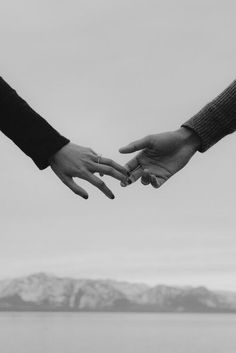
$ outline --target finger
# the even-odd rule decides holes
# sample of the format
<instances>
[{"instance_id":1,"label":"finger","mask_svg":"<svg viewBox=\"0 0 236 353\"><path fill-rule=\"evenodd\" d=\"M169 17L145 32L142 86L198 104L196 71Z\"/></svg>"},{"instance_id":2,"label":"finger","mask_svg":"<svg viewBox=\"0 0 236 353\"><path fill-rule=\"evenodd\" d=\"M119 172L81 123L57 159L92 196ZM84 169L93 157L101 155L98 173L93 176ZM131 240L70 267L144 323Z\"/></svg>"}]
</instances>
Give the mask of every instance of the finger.
<instances>
[{"instance_id":1,"label":"finger","mask_svg":"<svg viewBox=\"0 0 236 353\"><path fill-rule=\"evenodd\" d=\"M88 199L88 193L82 188L76 184L72 178L68 177L64 177L63 180L61 177L61 179L65 185L69 188L76 194L84 198L84 199Z\"/></svg>"},{"instance_id":2,"label":"finger","mask_svg":"<svg viewBox=\"0 0 236 353\"><path fill-rule=\"evenodd\" d=\"M154 188L158 188L164 184L166 180L167 179L163 179L165 178L158 176L152 175L150 176L151 180L151 184Z\"/></svg>"},{"instance_id":3,"label":"finger","mask_svg":"<svg viewBox=\"0 0 236 353\"><path fill-rule=\"evenodd\" d=\"M151 181L150 175L148 171L149 170L144 170L141 178L141 183L144 185L149 185Z\"/></svg>"},{"instance_id":4,"label":"finger","mask_svg":"<svg viewBox=\"0 0 236 353\"><path fill-rule=\"evenodd\" d=\"M126 181L123 181L119 184L123 187L125 187L131 184L132 184L132 179L131 181L130 177L129 177L124 180Z\"/></svg>"},{"instance_id":5,"label":"finger","mask_svg":"<svg viewBox=\"0 0 236 353\"><path fill-rule=\"evenodd\" d=\"M105 194L108 198L113 199L115 198L114 194L112 192L101 179L91 173L89 173L83 178L99 189Z\"/></svg>"},{"instance_id":6,"label":"finger","mask_svg":"<svg viewBox=\"0 0 236 353\"><path fill-rule=\"evenodd\" d=\"M119 149L119 152L122 153L132 153L139 150L143 149L149 146L149 136L147 136L139 140L137 140L131 143L126 146Z\"/></svg>"},{"instance_id":7,"label":"finger","mask_svg":"<svg viewBox=\"0 0 236 353\"><path fill-rule=\"evenodd\" d=\"M126 176L120 172L113 168L109 166L100 164L95 164L94 171L99 173L101 175L99 176L107 175L112 176L112 177L117 179L123 182L127 179L127 174Z\"/></svg>"},{"instance_id":8,"label":"finger","mask_svg":"<svg viewBox=\"0 0 236 353\"><path fill-rule=\"evenodd\" d=\"M125 176L127 176L127 171L125 167L120 165L111 159L103 157L101 157L99 163L96 164L102 165L106 165L113 168L114 169L121 173Z\"/></svg>"},{"instance_id":9,"label":"finger","mask_svg":"<svg viewBox=\"0 0 236 353\"><path fill-rule=\"evenodd\" d=\"M126 182L121 182L120 186L125 187L135 182L142 176L143 170L141 167L139 167L131 173L130 177L129 177L124 181Z\"/></svg>"},{"instance_id":10,"label":"finger","mask_svg":"<svg viewBox=\"0 0 236 353\"><path fill-rule=\"evenodd\" d=\"M134 158L127 162L125 166L126 170L130 173L136 169L138 169L136 168L140 165L139 164L137 157Z\"/></svg>"},{"instance_id":11,"label":"finger","mask_svg":"<svg viewBox=\"0 0 236 353\"><path fill-rule=\"evenodd\" d=\"M161 186L159 182L157 177L156 176L152 174L151 176L150 174L150 178L151 184L154 188L159 188Z\"/></svg>"},{"instance_id":12,"label":"finger","mask_svg":"<svg viewBox=\"0 0 236 353\"><path fill-rule=\"evenodd\" d=\"M129 178L132 182L133 183L137 181L142 175L143 173L143 169L140 167L138 168L132 173L130 178Z\"/></svg>"}]
</instances>

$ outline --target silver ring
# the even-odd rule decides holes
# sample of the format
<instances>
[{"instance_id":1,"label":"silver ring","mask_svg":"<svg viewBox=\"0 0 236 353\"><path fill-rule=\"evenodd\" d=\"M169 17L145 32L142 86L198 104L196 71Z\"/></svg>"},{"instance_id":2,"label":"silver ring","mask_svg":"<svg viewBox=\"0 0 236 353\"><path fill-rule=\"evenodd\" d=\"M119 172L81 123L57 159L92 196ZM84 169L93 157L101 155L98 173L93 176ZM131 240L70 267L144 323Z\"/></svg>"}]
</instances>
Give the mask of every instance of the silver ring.
<instances>
[{"instance_id":1,"label":"silver ring","mask_svg":"<svg viewBox=\"0 0 236 353\"><path fill-rule=\"evenodd\" d=\"M100 153L97 157L98 158L97 163L97 164L101 164L100 163L102 156Z\"/></svg>"}]
</instances>

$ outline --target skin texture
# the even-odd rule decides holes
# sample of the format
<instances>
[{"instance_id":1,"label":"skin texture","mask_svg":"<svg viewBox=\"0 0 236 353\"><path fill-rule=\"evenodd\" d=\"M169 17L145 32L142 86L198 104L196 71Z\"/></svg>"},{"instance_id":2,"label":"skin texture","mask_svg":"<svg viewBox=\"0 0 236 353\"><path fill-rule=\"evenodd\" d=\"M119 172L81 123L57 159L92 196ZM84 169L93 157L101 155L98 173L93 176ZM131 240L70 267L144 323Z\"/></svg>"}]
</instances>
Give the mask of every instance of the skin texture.
<instances>
[{"instance_id":1,"label":"skin texture","mask_svg":"<svg viewBox=\"0 0 236 353\"><path fill-rule=\"evenodd\" d=\"M122 166L110 159L99 156L92 149L71 143L68 143L51 158L50 163L51 168L61 181L76 194L86 199L88 198L88 193L75 182L73 178L77 177L86 180L93 185L102 191L108 198L113 199L115 198L112 192L101 179L94 175L94 173L98 173L101 175L109 175L124 183L127 178L127 170Z\"/></svg>"},{"instance_id":2,"label":"skin texture","mask_svg":"<svg viewBox=\"0 0 236 353\"><path fill-rule=\"evenodd\" d=\"M125 154L140 151L137 155L126 164L126 169L132 175L128 178L127 178L125 183L121 183L122 186L126 186L137 181L140 177L143 185L147 185L151 184L154 188L158 188L168 180L172 176L184 167L189 161L201 145L200 138L191 130L183 127L176 131L150 135L133 142L119 150L120 152Z\"/></svg>"}]
</instances>

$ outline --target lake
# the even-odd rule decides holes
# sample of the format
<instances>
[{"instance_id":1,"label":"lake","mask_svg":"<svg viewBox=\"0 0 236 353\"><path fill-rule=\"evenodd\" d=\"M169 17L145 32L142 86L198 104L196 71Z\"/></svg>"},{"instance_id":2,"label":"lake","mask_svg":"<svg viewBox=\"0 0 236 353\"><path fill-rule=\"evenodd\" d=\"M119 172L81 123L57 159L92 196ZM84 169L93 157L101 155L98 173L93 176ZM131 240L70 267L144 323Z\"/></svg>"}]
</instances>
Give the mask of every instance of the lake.
<instances>
[{"instance_id":1,"label":"lake","mask_svg":"<svg viewBox=\"0 0 236 353\"><path fill-rule=\"evenodd\" d=\"M0 313L0 352L5 353L159 353L236 353L236 315L212 314L158 314L94 313L6 313Z\"/></svg>"}]
</instances>

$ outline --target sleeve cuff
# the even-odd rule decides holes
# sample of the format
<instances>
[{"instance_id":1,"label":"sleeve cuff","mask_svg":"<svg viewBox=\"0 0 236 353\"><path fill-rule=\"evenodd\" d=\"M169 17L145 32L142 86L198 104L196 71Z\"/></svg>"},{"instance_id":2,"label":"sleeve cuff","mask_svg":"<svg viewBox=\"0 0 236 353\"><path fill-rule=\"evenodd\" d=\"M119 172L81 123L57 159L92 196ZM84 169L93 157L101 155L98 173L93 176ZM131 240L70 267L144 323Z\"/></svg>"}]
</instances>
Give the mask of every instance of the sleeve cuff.
<instances>
[{"instance_id":1,"label":"sleeve cuff","mask_svg":"<svg viewBox=\"0 0 236 353\"><path fill-rule=\"evenodd\" d=\"M34 157L30 157L32 158L34 162L40 170L46 169L50 164L50 158L62 148L70 142L70 140L60 135L53 141L54 140L52 140L47 143L44 144L42 150L41 148L40 153L39 155L35 154Z\"/></svg>"},{"instance_id":2,"label":"sleeve cuff","mask_svg":"<svg viewBox=\"0 0 236 353\"><path fill-rule=\"evenodd\" d=\"M186 127L192 129L200 138L202 142L198 152L205 152L212 146L225 136L235 131L236 129L236 80L231 85L210 103L206 105L206 106L190 119L181 126Z\"/></svg>"}]
</instances>

